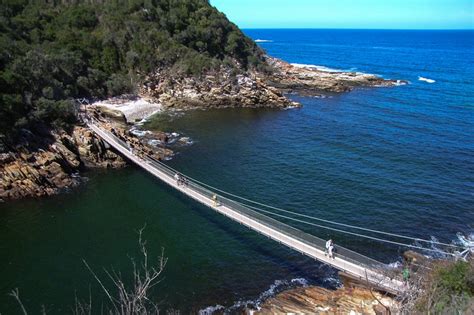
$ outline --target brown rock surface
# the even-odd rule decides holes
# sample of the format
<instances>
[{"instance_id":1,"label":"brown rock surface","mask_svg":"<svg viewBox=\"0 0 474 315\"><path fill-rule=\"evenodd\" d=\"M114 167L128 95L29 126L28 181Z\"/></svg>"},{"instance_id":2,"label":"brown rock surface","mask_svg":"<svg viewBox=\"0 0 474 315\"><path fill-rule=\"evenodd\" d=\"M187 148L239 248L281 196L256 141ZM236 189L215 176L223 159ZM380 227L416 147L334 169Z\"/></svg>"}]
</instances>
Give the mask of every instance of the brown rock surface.
<instances>
[{"instance_id":1,"label":"brown rock surface","mask_svg":"<svg viewBox=\"0 0 474 315\"><path fill-rule=\"evenodd\" d=\"M274 73L267 77L268 84L287 92L294 91L304 94L313 95L319 95L330 92L334 93L345 92L349 91L358 86L392 86L406 84L408 82L401 80L390 80L384 79L375 75L356 72L334 72L322 71L312 67L302 67L296 66L276 58L268 57L267 62L275 69Z\"/></svg>"},{"instance_id":2,"label":"brown rock surface","mask_svg":"<svg viewBox=\"0 0 474 315\"><path fill-rule=\"evenodd\" d=\"M233 107L247 107L286 108L300 105L287 99L282 93L295 92L307 95L317 96L329 93L347 92L358 86L390 86L406 84L406 81L384 79L375 75L356 72L334 72L322 71L312 67L299 67L288 63L276 58L267 57L267 63L274 70L269 73L246 72L234 75L232 71L223 67L219 70L206 73L200 77L186 76L180 76L163 69L157 71L146 79L140 90L140 95L152 98L165 108L185 110L197 108L201 109Z\"/></svg>"},{"instance_id":3,"label":"brown rock surface","mask_svg":"<svg viewBox=\"0 0 474 315\"><path fill-rule=\"evenodd\" d=\"M369 290L358 288L353 289L343 288L335 290L329 290L319 287L300 287L282 292L264 302L259 310L253 314L375 314L386 314L386 309L378 302L380 301L386 306L390 307L393 315L396 305L393 299L383 296L378 293L374 293L378 299L375 299Z\"/></svg>"},{"instance_id":4,"label":"brown rock surface","mask_svg":"<svg viewBox=\"0 0 474 315\"><path fill-rule=\"evenodd\" d=\"M247 73L234 75L223 69L217 73L208 73L199 78L195 77L172 77L168 75L164 71L158 72L153 75L148 77L141 90L141 94L153 97L158 103L162 104L165 108L186 109L201 108L199 109L234 107L251 107L283 108L300 105L290 101L283 95L281 91L273 87L269 86L261 79L252 74Z\"/></svg>"},{"instance_id":5,"label":"brown rock surface","mask_svg":"<svg viewBox=\"0 0 474 315\"><path fill-rule=\"evenodd\" d=\"M76 186L80 181L80 177L75 175L86 167L119 168L126 165L124 159L110 148L105 142L98 138L87 128L83 126L75 126L71 132L67 133L63 131L50 133L48 137L39 136L27 131L11 152L0 154L0 200L18 199L25 197L37 197L54 194L64 189ZM124 129L106 122L105 127L117 134L125 141L129 142L141 151L160 159L173 154L171 150L164 148L150 148L142 144L140 140L130 135Z\"/></svg>"}]
</instances>

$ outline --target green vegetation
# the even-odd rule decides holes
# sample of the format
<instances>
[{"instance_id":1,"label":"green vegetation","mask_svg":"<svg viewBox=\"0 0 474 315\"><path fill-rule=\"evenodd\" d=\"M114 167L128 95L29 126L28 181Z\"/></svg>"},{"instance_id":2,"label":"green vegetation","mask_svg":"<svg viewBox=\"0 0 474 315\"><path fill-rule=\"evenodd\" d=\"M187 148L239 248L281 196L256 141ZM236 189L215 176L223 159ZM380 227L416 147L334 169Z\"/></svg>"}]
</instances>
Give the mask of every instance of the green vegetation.
<instances>
[{"instance_id":1,"label":"green vegetation","mask_svg":"<svg viewBox=\"0 0 474 315\"><path fill-rule=\"evenodd\" d=\"M11 135L21 128L30 127L38 122L57 127L63 127L75 122L73 99L79 97L105 97L134 91L145 75L164 67L171 73L191 75L199 75L204 71L224 66L239 71L263 66L261 50L221 13L211 6L207 0L192 0L66 1L52 1L48 4L31 1L6 0L0 6L0 136Z\"/></svg>"},{"instance_id":2,"label":"green vegetation","mask_svg":"<svg viewBox=\"0 0 474 315\"><path fill-rule=\"evenodd\" d=\"M424 288L422 293L417 300L415 306L417 311L422 313L443 314L459 314L470 313L474 308L474 259L469 262L460 261L456 262L444 262L436 264L431 272L427 276L424 282Z\"/></svg>"}]
</instances>

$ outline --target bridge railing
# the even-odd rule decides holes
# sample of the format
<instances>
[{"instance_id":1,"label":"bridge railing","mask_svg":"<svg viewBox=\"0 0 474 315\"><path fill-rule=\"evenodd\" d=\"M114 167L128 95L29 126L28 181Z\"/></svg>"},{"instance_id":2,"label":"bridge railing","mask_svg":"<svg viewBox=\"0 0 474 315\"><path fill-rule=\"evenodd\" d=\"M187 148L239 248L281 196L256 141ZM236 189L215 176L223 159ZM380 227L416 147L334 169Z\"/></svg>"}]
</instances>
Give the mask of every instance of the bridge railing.
<instances>
[{"instance_id":1,"label":"bridge railing","mask_svg":"<svg viewBox=\"0 0 474 315\"><path fill-rule=\"evenodd\" d=\"M247 207L243 204L234 200L221 195L217 192L202 186L188 177L187 189L190 189L211 200L215 194L218 199L218 203L227 207L243 216L258 222L272 229L288 236L300 242L324 251L326 241L320 238L302 231L294 227L251 209ZM340 246L336 246L336 251L335 255L336 259L344 258L339 263L346 261L351 263L371 270L383 268L385 264ZM151 157L143 155L138 158L167 176L170 180L174 180L175 171L169 168L161 162ZM132 153L129 145L110 132L98 127L103 132L118 144L128 151ZM349 265L346 270L350 270Z\"/></svg>"}]
</instances>

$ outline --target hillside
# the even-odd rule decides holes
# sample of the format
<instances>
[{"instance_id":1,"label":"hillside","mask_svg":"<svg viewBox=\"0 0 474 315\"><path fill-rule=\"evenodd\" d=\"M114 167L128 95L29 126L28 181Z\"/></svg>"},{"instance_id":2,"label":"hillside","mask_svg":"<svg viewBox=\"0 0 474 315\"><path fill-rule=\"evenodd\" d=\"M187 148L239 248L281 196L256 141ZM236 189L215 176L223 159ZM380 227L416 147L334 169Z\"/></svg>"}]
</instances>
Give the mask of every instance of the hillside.
<instances>
[{"instance_id":1,"label":"hillside","mask_svg":"<svg viewBox=\"0 0 474 315\"><path fill-rule=\"evenodd\" d=\"M78 97L93 97L102 98L135 91L145 76L165 67L168 75L189 76L200 76L203 72L224 67L236 73L250 69L264 69L263 52L221 13L204 0L160 1L63 1L59 4L32 4L25 1L11 2L17 4L0 4L0 122L0 134L6 135L40 122L57 127L65 127L74 122L74 108L71 100Z\"/></svg>"}]
</instances>

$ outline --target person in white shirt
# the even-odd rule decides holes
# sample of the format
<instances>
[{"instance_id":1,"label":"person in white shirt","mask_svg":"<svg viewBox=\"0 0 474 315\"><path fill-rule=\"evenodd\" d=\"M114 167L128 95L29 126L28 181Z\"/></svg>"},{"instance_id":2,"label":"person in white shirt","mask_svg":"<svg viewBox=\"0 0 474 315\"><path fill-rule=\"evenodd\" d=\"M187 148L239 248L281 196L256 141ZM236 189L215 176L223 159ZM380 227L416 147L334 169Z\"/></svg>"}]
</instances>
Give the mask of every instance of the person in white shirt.
<instances>
[{"instance_id":1,"label":"person in white shirt","mask_svg":"<svg viewBox=\"0 0 474 315\"><path fill-rule=\"evenodd\" d=\"M333 241L331 240L333 239L329 239L326 243L325 248L326 248L325 253L325 255L328 255L330 246L332 246Z\"/></svg>"},{"instance_id":2,"label":"person in white shirt","mask_svg":"<svg viewBox=\"0 0 474 315\"><path fill-rule=\"evenodd\" d=\"M328 249L328 254L329 258L335 259L333 251L334 251L334 247L332 243L331 244Z\"/></svg>"}]
</instances>

